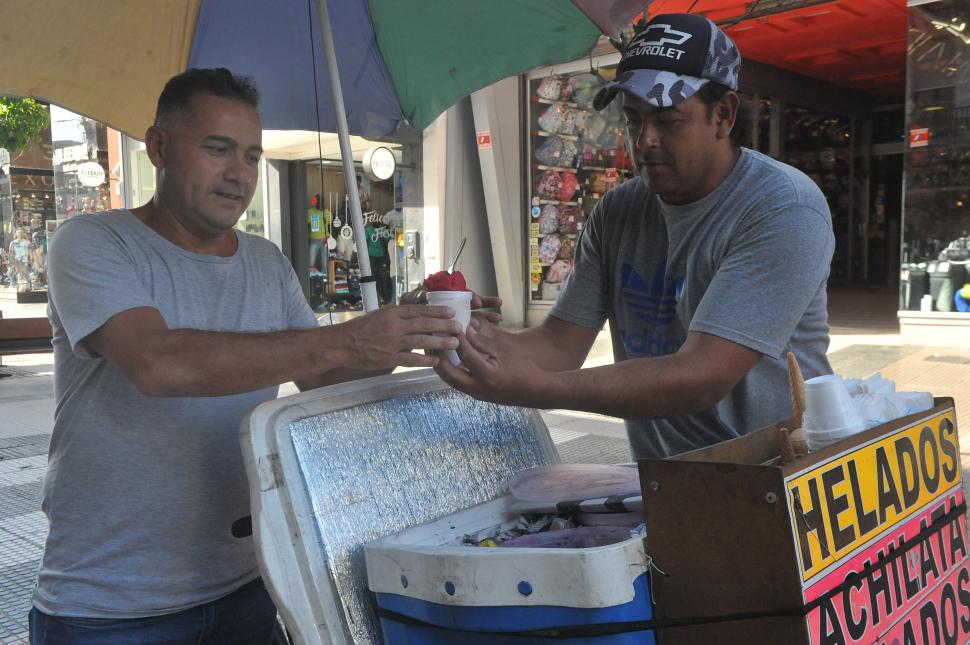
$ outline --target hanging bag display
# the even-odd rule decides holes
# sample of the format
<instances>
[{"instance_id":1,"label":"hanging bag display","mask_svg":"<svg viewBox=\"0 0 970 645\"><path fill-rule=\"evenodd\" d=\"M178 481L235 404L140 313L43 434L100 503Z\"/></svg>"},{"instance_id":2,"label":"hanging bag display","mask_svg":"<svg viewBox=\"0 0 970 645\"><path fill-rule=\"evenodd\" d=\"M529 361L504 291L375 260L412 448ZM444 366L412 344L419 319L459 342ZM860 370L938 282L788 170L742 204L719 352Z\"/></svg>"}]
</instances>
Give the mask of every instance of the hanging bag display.
<instances>
[{"instance_id":1,"label":"hanging bag display","mask_svg":"<svg viewBox=\"0 0 970 645\"><path fill-rule=\"evenodd\" d=\"M537 96L544 99L551 100L559 100L563 89L563 80L561 76L555 75L551 75L541 81L536 91Z\"/></svg>"},{"instance_id":2,"label":"hanging bag display","mask_svg":"<svg viewBox=\"0 0 970 645\"><path fill-rule=\"evenodd\" d=\"M537 121L540 129L551 134L561 134L572 135L576 133L577 123L577 110L557 104L548 107L542 115L540 115Z\"/></svg>"},{"instance_id":3,"label":"hanging bag display","mask_svg":"<svg viewBox=\"0 0 970 645\"><path fill-rule=\"evenodd\" d=\"M584 73L571 76L564 90L564 98L574 102L583 108L588 108L592 106L593 98L596 94L605 84L604 78L592 73Z\"/></svg>"},{"instance_id":4,"label":"hanging bag display","mask_svg":"<svg viewBox=\"0 0 970 645\"><path fill-rule=\"evenodd\" d=\"M549 234L557 231L559 226L559 209L554 205L548 204L543 207L537 222L540 234Z\"/></svg>"},{"instance_id":5,"label":"hanging bag display","mask_svg":"<svg viewBox=\"0 0 970 645\"><path fill-rule=\"evenodd\" d=\"M568 201L572 200L578 188L579 183L575 174L570 172L563 172L561 179L561 186L558 198L561 201Z\"/></svg>"},{"instance_id":6,"label":"hanging bag display","mask_svg":"<svg viewBox=\"0 0 970 645\"><path fill-rule=\"evenodd\" d=\"M540 264L549 265L555 261L561 246L561 237L555 234L550 234L541 239L539 246L539 258Z\"/></svg>"},{"instance_id":7,"label":"hanging bag display","mask_svg":"<svg viewBox=\"0 0 970 645\"><path fill-rule=\"evenodd\" d=\"M558 136L554 136L547 140L535 150L534 156L539 163L545 165L563 167L571 167L575 162L578 151L575 143Z\"/></svg>"},{"instance_id":8,"label":"hanging bag display","mask_svg":"<svg viewBox=\"0 0 970 645\"><path fill-rule=\"evenodd\" d=\"M575 241L573 239L563 236L561 239L561 243L560 248L557 254L557 260L573 260L574 254Z\"/></svg>"},{"instance_id":9,"label":"hanging bag display","mask_svg":"<svg viewBox=\"0 0 970 645\"><path fill-rule=\"evenodd\" d=\"M571 272L573 267L573 260L557 259L552 264L547 272L545 280L546 282L555 284L563 282Z\"/></svg>"},{"instance_id":10,"label":"hanging bag display","mask_svg":"<svg viewBox=\"0 0 970 645\"><path fill-rule=\"evenodd\" d=\"M563 185L562 173L556 171L550 170L542 173L539 178L536 189L536 195L543 199L559 199L560 191Z\"/></svg>"},{"instance_id":11,"label":"hanging bag display","mask_svg":"<svg viewBox=\"0 0 970 645\"><path fill-rule=\"evenodd\" d=\"M577 233L579 229L579 225L582 220L582 213L581 208L577 205L564 205L559 207L558 212L558 230L563 233Z\"/></svg>"}]
</instances>

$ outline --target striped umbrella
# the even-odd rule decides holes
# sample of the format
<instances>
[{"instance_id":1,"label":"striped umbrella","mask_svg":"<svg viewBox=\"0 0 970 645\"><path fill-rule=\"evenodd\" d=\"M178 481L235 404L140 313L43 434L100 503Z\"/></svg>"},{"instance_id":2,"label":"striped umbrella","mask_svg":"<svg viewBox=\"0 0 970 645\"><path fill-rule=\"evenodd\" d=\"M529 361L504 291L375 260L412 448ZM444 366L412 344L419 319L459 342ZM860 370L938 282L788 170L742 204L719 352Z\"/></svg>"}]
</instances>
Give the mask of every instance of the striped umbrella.
<instances>
[{"instance_id":1,"label":"striped umbrella","mask_svg":"<svg viewBox=\"0 0 970 645\"><path fill-rule=\"evenodd\" d=\"M31 0L0 0L0 56L4 70L0 77L0 95L31 97L52 102L140 138L152 121L157 93L170 77L190 67L226 67L237 73L253 77L262 94L261 120L266 129L338 132L347 179L354 177L348 134L371 138L400 137L423 130L445 109L470 93L500 79L537 67L580 58L590 51L601 34L614 36L650 3L645 0L274 0ZM348 181L354 229L363 231L356 181ZM364 309L377 308L375 284L364 282ZM358 254L362 276L370 275L368 255L362 248ZM363 235L357 235L358 246L367 245Z\"/></svg>"}]
</instances>

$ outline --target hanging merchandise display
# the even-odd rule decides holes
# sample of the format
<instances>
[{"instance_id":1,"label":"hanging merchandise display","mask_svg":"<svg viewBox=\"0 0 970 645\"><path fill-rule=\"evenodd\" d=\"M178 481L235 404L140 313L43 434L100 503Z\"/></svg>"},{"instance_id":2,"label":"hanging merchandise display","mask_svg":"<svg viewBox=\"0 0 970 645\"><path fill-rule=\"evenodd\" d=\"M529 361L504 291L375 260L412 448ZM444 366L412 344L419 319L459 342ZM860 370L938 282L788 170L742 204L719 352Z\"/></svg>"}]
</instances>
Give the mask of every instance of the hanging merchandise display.
<instances>
[{"instance_id":1,"label":"hanging merchandise display","mask_svg":"<svg viewBox=\"0 0 970 645\"><path fill-rule=\"evenodd\" d=\"M362 209L363 231L357 232L351 224L349 200L342 171L330 162L319 167L312 163L307 165L307 222L309 249L309 303L315 312L344 312L361 310L363 302L360 289L361 263L359 253L358 236L366 241L366 252L376 284L379 306L397 302L398 292L393 280L403 262L396 249L396 240L403 223L399 212L401 191L395 192L395 185L404 186L401 170L395 170L392 178L382 181L372 181L364 169L358 166L356 176Z\"/></svg>"},{"instance_id":2,"label":"hanging merchandise display","mask_svg":"<svg viewBox=\"0 0 970 645\"><path fill-rule=\"evenodd\" d=\"M563 283L573 268L574 249L584 221L604 193L632 175L632 167L625 152L618 108L614 105L600 113L591 106L593 95L616 74L611 66L567 74L539 73L529 81L529 174L530 199L526 220L528 224L529 248L528 264L531 301L550 302L555 300Z\"/></svg>"}]
</instances>

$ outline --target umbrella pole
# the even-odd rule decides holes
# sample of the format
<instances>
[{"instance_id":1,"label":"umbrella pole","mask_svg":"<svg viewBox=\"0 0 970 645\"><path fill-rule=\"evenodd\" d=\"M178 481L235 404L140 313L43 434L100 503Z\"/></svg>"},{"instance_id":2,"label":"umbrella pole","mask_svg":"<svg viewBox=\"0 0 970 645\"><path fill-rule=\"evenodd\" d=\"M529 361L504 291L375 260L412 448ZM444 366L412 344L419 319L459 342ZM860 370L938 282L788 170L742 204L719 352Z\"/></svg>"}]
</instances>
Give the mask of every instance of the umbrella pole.
<instances>
[{"instance_id":1,"label":"umbrella pole","mask_svg":"<svg viewBox=\"0 0 970 645\"><path fill-rule=\"evenodd\" d=\"M326 62L341 154L347 190L350 198L350 208L357 249L358 261L361 275L360 284L364 311L373 311L379 308L375 279L372 274L358 188L356 178L342 89L336 57L328 5L328 0L317 0L319 27L323 43L323 51Z\"/></svg>"}]
</instances>

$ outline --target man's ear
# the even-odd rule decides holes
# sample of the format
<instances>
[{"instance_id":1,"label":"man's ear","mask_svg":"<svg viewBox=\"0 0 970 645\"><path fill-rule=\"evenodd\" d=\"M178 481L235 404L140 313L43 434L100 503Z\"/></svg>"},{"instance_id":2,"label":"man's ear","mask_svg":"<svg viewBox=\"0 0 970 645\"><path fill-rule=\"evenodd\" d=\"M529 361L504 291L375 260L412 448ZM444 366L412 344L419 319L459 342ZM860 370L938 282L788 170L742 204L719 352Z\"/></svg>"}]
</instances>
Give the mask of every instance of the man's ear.
<instances>
[{"instance_id":1,"label":"man's ear","mask_svg":"<svg viewBox=\"0 0 970 645\"><path fill-rule=\"evenodd\" d=\"M168 146L169 136L168 132L154 125L147 129L145 136L146 151L149 158L155 168L163 168Z\"/></svg>"},{"instance_id":2,"label":"man's ear","mask_svg":"<svg viewBox=\"0 0 970 645\"><path fill-rule=\"evenodd\" d=\"M714 115L714 120L717 127L717 138L730 138L731 133L735 124L739 109L741 100L736 92L729 91L720 99L716 107Z\"/></svg>"}]
</instances>

